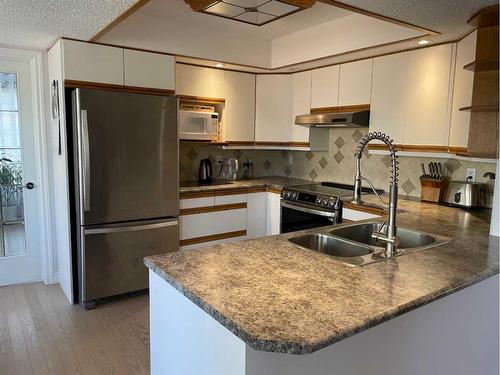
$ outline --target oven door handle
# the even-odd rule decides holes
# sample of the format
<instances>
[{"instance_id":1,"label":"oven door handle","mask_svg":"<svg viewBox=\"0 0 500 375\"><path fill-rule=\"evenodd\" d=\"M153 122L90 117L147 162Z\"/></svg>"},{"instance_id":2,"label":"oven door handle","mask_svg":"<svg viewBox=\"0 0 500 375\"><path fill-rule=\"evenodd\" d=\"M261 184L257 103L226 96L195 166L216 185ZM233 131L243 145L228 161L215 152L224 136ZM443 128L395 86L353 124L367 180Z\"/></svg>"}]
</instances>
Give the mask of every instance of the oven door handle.
<instances>
[{"instance_id":1,"label":"oven door handle","mask_svg":"<svg viewBox=\"0 0 500 375\"><path fill-rule=\"evenodd\" d=\"M337 216L336 212L320 210L318 209L314 209L295 204L289 203L282 200L281 202L281 206L284 207L295 210L303 212L332 218Z\"/></svg>"}]
</instances>

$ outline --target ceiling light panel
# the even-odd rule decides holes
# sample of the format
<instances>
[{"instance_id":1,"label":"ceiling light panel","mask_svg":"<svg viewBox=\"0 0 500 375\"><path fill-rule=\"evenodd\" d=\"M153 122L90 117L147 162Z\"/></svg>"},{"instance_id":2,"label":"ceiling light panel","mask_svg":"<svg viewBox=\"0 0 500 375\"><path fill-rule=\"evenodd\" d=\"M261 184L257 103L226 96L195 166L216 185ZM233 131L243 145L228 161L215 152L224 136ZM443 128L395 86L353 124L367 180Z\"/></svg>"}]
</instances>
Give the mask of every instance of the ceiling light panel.
<instances>
[{"instance_id":1,"label":"ceiling light panel","mask_svg":"<svg viewBox=\"0 0 500 375\"><path fill-rule=\"evenodd\" d=\"M274 16L263 13L257 12L245 12L234 19L241 21L258 25L264 24L276 19L276 17Z\"/></svg>"},{"instance_id":2,"label":"ceiling light panel","mask_svg":"<svg viewBox=\"0 0 500 375\"><path fill-rule=\"evenodd\" d=\"M316 0L303 0L299 2L295 0L217 0L213 1L207 0L184 0L190 4L193 10L251 24L257 26L261 26L268 23L288 15L312 6Z\"/></svg>"},{"instance_id":3,"label":"ceiling light panel","mask_svg":"<svg viewBox=\"0 0 500 375\"><path fill-rule=\"evenodd\" d=\"M237 6L222 2L219 2L212 6L208 7L205 11L206 12L224 16L227 17L232 18L241 14L245 12L245 9L238 6Z\"/></svg>"},{"instance_id":4,"label":"ceiling light panel","mask_svg":"<svg viewBox=\"0 0 500 375\"><path fill-rule=\"evenodd\" d=\"M268 2L270 0L223 0L224 2L238 6L245 8L248 8L257 7L263 4Z\"/></svg>"},{"instance_id":5,"label":"ceiling light panel","mask_svg":"<svg viewBox=\"0 0 500 375\"><path fill-rule=\"evenodd\" d=\"M301 8L274 0L266 3L258 7L259 12L261 12L272 15L281 17L285 15L296 11Z\"/></svg>"}]
</instances>

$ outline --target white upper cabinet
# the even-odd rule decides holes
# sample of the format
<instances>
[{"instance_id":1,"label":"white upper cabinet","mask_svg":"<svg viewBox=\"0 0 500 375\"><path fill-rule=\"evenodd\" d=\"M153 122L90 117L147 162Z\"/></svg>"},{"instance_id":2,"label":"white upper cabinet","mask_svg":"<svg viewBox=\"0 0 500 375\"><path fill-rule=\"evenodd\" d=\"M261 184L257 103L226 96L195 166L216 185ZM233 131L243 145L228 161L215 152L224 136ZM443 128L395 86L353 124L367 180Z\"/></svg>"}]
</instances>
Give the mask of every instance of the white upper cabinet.
<instances>
[{"instance_id":1,"label":"white upper cabinet","mask_svg":"<svg viewBox=\"0 0 500 375\"><path fill-rule=\"evenodd\" d=\"M123 48L112 47L101 45L70 40L63 40L63 57L65 80L71 80L122 85L124 84Z\"/></svg>"},{"instance_id":2,"label":"white upper cabinet","mask_svg":"<svg viewBox=\"0 0 500 375\"><path fill-rule=\"evenodd\" d=\"M451 84L452 44L437 46L380 57L374 59L373 70L370 122L370 131L381 131L392 137L396 143L408 145L418 145L447 146L450 116L451 100Z\"/></svg>"},{"instance_id":3,"label":"white upper cabinet","mask_svg":"<svg viewBox=\"0 0 500 375\"><path fill-rule=\"evenodd\" d=\"M403 135L403 144L414 145L426 145L447 146L451 111L452 85L452 74L451 69L453 44L448 44L439 46L421 49L408 52L408 68L407 99L406 120Z\"/></svg>"},{"instance_id":4,"label":"white upper cabinet","mask_svg":"<svg viewBox=\"0 0 500 375\"><path fill-rule=\"evenodd\" d=\"M338 106L339 88L339 65L332 66L313 70L312 73L311 98L311 108L334 107Z\"/></svg>"},{"instance_id":5,"label":"white upper cabinet","mask_svg":"<svg viewBox=\"0 0 500 375\"><path fill-rule=\"evenodd\" d=\"M195 96L200 97L221 99L225 98L225 79L226 73L224 70L202 67L200 67L176 63L176 93L180 95Z\"/></svg>"},{"instance_id":6,"label":"white upper cabinet","mask_svg":"<svg viewBox=\"0 0 500 375\"><path fill-rule=\"evenodd\" d=\"M309 142L309 135L310 129L303 126L295 125L295 116L308 114L310 110L311 94L311 71L292 74L292 107L291 130L291 142Z\"/></svg>"},{"instance_id":7,"label":"white upper cabinet","mask_svg":"<svg viewBox=\"0 0 500 375\"><path fill-rule=\"evenodd\" d=\"M172 56L161 54L125 49L123 58L124 62L124 85L130 86L170 90L175 90L175 58Z\"/></svg>"},{"instance_id":8,"label":"white upper cabinet","mask_svg":"<svg viewBox=\"0 0 500 375\"><path fill-rule=\"evenodd\" d=\"M223 119L225 138L226 141L254 141L255 137L255 91L256 79L254 74L241 73L237 72L227 71L225 83L225 105Z\"/></svg>"},{"instance_id":9,"label":"white upper cabinet","mask_svg":"<svg viewBox=\"0 0 500 375\"><path fill-rule=\"evenodd\" d=\"M370 104L371 97L372 75L372 59L363 60L340 65L339 77L338 102L338 106L345 106L365 104Z\"/></svg>"},{"instance_id":10,"label":"white upper cabinet","mask_svg":"<svg viewBox=\"0 0 500 375\"><path fill-rule=\"evenodd\" d=\"M468 147L468 137L471 112L465 111L459 111L459 108L470 106L472 101L472 93L474 76L474 72L463 69L464 65L471 63L475 60L475 51L476 47L477 31L475 31L457 43L453 97L450 131L449 141L449 145L453 147Z\"/></svg>"},{"instance_id":11,"label":"white upper cabinet","mask_svg":"<svg viewBox=\"0 0 500 375\"><path fill-rule=\"evenodd\" d=\"M278 75L258 75L256 83L256 111L255 134L255 140L262 142L289 142L291 137L292 93L292 82L291 75L287 74L280 74Z\"/></svg>"},{"instance_id":12,"label":"white upper cabinet","mask_svg":"<svg viewBox=\"0 0 500 375\"><path fill-rule=\"evenodd\" d=\"M375 132L382 132L387 134L397 143L403 143L403 128L406 117L407 74L408 68L408 55L404 53L399 53L375 58L373 64L372 94L370 112L370 131Z\"/></svg>"}]
</instances>

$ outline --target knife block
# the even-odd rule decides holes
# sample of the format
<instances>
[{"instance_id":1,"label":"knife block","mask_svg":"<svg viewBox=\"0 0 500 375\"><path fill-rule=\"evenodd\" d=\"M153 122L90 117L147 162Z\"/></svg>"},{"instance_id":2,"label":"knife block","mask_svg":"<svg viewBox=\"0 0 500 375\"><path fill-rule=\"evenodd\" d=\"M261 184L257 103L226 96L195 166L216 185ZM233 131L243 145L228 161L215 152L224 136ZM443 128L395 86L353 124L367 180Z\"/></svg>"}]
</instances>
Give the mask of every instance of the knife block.
<instances>
[{"instance_id":1,"label":"knife block","mask_svg":"<svg viewBox=\"0 0 500 375\"><path fill-rule=\"evenodd\" d=\"M421 190L421 201L435 202L437 203L442 202L446 186L446 177L436 178L420 176Z\"/></svg>"}]
</instances>

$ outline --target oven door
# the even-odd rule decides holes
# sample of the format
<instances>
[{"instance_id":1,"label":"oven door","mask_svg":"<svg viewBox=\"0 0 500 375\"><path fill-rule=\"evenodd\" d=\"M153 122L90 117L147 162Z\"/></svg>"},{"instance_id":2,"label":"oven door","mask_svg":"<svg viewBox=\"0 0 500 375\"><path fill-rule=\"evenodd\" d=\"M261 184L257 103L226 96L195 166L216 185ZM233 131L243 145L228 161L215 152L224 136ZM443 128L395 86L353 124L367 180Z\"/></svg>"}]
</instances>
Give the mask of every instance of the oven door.
<instances>
[{"instance_id":1,"label":"oven door","mask_svg":"<svg viewBox=\"0 0 500 375\"><path fill-rule=\"evenodd\" d=\"M286 233L301 230L324 226L340 223L341 219L341 215L338 211L309 206L304 204L288 202L282 199L281 202L281 233Z\"/></svg>"}]
</instances>

